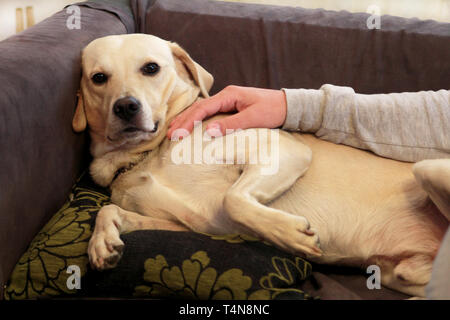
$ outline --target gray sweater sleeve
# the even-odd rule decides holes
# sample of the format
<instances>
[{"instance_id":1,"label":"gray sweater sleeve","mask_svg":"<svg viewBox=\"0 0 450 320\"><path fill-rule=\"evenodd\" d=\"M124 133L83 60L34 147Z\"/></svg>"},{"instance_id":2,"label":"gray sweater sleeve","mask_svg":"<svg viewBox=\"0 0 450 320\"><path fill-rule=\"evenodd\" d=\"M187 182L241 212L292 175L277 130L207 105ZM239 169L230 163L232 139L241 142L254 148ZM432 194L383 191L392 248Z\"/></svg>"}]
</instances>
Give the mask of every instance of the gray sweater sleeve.
<instances>
[{"instance_id":1,"label":"gray sweater sleeve","mask_svg":"<svg viewBox=\"0 0 450 320\"><path fill-rule=\"evenodd\" d=\"M443 158L450 158L450 90L429 91L366 95L355 93L351 87L341 87L325 84L319 90L305 89L283 89L286 95L287 105L287 117L282 129L313 133L319 138L333 142L363 149L369 150L381 156L403 161L416 162L424 159Z\"/></svg>"}]
</instances>

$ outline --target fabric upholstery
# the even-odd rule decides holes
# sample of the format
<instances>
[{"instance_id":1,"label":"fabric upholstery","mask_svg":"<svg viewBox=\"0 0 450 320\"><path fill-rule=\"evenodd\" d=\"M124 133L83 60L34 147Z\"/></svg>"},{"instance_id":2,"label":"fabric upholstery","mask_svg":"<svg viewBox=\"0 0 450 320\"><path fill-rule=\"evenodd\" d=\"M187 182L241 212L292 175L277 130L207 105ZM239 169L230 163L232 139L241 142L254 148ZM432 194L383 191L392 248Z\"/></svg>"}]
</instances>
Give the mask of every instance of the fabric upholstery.
<instances>
[{"instance_id":1,"label":"fabric upholstery","mask_svg":"<svg viewBox=\"0 0 450 320\"><path fill-rule=\"evenodd\" d=\"M79 297L152 298L218 299L224 300L237 299L310 299L309 295L300 289L300 285L311 273L311 264L303 259L284 252L250 237L236 235L212 236L190 232L143 230L121 235L125 245L124 253L116 268L101 272L90 269L87 251L88 243L95 225L95 218L100 208L110 202L109 191L94 184L86 173L75 186L67 202L50 220L34 239L15 267L7 287L5 295L6 299L22 299ZM77 285L68 269L73 270L75 265L80 271L79 289L66 284Z\"/></svg>"},{"instance_id":2,"label":"fabric upholstery","mask_svg":"<svg viewBox=\"0 0 450 320\"><path fill-rule=\"evenodd\" d=\"M96 9L83 4L81 8L81 29L69 29L65 26L69 15L63 10L38 24L18 34L0 42L0 82L2 86L0 93L0 154L0 223L0 281L2 289L13 267L35 234L63 203L75 180L86 165L87 145L86 135L77 135L72 131L71 124L76 102L76 93L79 87L80 75L80 50L93 39L111 34L122 34L128 31L117 15L107 11Z\"/></svg>"},{"instance_id":3,"label":"fabric upholstery","mask_svg":"<svg viewBox=\"0 0 450 320\"><path fill-rule=\"evenodd\" d=\"M138 3L141 10L145 9L146 21L138 26L138 31L151 34L177 42L182 46L215 77L215 84L211 92L215 92L230 84L274 88L304 88L317 89L326 83L354 88L357 93L381 93L449 89L450 83L450 24L429 20L425 21L388 16L381 16L382 28L369 30L366 24L369 15L364 13L353 14L345 11L336 12L319 9L309 9L199 0L158 0L151 6L152 1L131 0L132 5ZM144 14L135 10L134 14L142 18Z\"/></svg>"}]
</instances>

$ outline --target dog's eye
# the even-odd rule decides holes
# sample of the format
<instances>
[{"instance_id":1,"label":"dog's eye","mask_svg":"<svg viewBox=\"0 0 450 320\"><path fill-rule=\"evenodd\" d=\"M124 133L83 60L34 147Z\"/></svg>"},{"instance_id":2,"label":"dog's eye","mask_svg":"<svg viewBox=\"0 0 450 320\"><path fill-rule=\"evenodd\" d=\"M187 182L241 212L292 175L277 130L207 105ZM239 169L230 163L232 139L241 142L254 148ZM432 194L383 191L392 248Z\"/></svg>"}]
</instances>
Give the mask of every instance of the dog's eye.
<instances>
[{"instance_id":1,"label":"dog's eye","mask_svg":"<svg viewBox=\"0 0 450 320\"><path fill-rule=\"evenodd\" d=\"M156 74L159 70L160 68L158 64L154 63L149 63L142 67L142 71L144 75L152 75Z\"/></svg>"},{"instance_id":2,"label":"dog's eye","mask_svg":"<svg viewBox=\"0 0 450 320\"><path fill-rule=\"evenodd\" d=\"M93 82L97 84L102 84L106 82L108 78L104 73L97 73L92 76L92 78Z\"/></svg>"}]
</instances>

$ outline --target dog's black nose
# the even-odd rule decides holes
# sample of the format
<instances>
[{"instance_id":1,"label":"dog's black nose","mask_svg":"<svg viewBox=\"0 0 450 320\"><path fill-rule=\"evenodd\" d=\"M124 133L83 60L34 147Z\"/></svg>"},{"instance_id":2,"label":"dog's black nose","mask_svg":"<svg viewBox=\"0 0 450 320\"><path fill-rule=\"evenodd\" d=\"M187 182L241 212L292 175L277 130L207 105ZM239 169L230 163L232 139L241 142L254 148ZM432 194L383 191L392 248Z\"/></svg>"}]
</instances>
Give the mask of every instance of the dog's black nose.
<instances>
[{"instance_id":1,"label":"dog's black nose","mask_svg":"<svg viewBox=\"0 0 450 320\"><path fill-rule=\"evenodd\" d=\"M122 119L126 121L129 121L134 118L135 115L140 112L141 106L141 105L139 101L133 97L128 96L130 97L125 97L117 100L114 105L113 107L113 111L115 115Z\"/></svg>"}]
</instances>

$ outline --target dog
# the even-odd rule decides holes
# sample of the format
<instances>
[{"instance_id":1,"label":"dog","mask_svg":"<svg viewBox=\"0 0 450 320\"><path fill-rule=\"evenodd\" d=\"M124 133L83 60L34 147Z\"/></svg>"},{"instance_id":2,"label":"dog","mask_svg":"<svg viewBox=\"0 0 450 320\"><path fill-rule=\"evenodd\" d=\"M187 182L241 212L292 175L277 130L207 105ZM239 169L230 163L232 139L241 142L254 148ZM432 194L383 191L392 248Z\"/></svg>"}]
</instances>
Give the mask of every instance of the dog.
<instances>
[{"instance_id":1,"label":"dog","mask_svg":"<svg viewBox=\"0 0 450 320\"><path fill-rule=\"evenodd\" d=\"M177 44L150 35L131 34L109 36L95 40L85 47L82 54L82 76L78 101L72 124L74 131L80 132L88 128L91 138L90 151L93 157L89 172L97 184L110 187L112 204L102 207L97 216L95 228L87 249L92 268L102 270L115 267L121 256L124 244L120 238L121 233L142 229L187 230L210 234L246 234L266 241L280 248L319 263L365 267L375 264L381 268L381 284L410 295L424 296L424 289L430 278L433 261L450 221L450 160L426 160L413 164L386 159L369 152L320 140L312 135L257 128L237 131L224 137L202 140L202 147L207 148L216 144L215 162L207 164L193 161L174 163L173 158L175 149L185 151L192 147L192 139L173 141L166 138L169 122L178 114L198 99L207 97L214 78ZM251 164L249 159L263 149L278 151L276 174L262 174L261 170L269 168L275 159ZM233 147L229 139L256 137L253 143ZM196 155L187 153L186 160L192 160ZM207 120L197 129L205 130ZM236 90L232 85L224 90Z\"/></svg>"}]
</instances>

